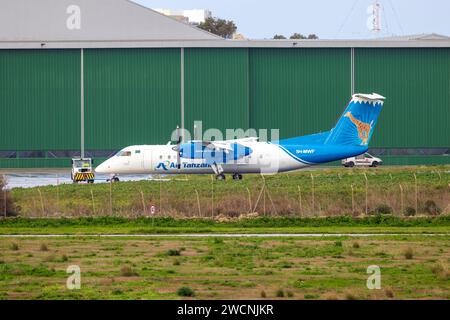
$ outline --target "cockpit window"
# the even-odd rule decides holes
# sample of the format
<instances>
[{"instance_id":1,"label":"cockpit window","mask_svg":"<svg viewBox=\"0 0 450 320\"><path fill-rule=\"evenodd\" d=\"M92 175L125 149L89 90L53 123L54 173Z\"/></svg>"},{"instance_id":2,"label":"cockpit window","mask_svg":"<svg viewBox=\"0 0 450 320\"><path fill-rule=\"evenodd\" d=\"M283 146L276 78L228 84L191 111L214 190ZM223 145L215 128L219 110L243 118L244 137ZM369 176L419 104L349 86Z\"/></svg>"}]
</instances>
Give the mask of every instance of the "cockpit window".
<instances>
[{"instance_id":1,"label":"cockpit window","mask_svg":"<svg viewBox=\"0 0 450 320\"><path fill-rule=\"evenodd\" d=\"M131 156L131 151L119 151L117 154L117 156Z\"/></svg>"}]
</instances>

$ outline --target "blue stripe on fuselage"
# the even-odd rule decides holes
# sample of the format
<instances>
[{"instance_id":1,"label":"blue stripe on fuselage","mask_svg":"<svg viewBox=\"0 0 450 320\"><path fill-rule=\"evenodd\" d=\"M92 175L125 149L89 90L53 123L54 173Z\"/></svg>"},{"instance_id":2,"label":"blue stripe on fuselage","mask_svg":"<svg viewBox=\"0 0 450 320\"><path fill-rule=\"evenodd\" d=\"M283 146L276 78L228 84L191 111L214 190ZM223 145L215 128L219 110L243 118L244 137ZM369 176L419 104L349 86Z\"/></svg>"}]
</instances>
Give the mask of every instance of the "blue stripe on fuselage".
<instances>
[{"instance_id":1,"label":"blue stripe on fuselage","mask_svg":"<svg viewBox=\"0 0 450 320\"><path fill-rule=\"evenodd\" d=\"M281 149L294 159L300 162L307 164L317 164L329 162L338 160L358 155L363 153L368 150L367 146L327 145L285 145L277 144Z\"/></svg>"}]
</instances>

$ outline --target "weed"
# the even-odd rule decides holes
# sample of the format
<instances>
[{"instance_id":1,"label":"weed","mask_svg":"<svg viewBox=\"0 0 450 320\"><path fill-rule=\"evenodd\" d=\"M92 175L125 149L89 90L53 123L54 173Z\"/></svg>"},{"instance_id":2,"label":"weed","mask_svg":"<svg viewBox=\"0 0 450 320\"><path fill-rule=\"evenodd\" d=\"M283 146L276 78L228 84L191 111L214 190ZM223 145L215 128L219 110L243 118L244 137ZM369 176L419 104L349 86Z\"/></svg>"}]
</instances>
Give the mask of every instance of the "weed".
<instances>
[{"instance_id":1,"label":"weed","mask_svg":"<svg viewBox=\"0 0 450 320\"><path fill-rule=\"evenodd\" d=\"M352 246L355 250L356 249L360 248L360 244L358 242L354 242Z\"/></svg>"},{"instance_id":2,"label":"weed","mask_svg":"<svg viewBox=\"0 0 450 320\"><path fill-rule=\"evenodd\" d=\"M263 289L260 293L260 297L262 298L266 298L267 296L266 297L266 293Z\"/></svg>"},{"instance_id":3,"label":"weed","mask_svg":"<svg viewBox=\"0 0 450 320\"><path fill-rule=\"evenodd\" d=\"M342 241L338 240L339 241L335 241L334 245L337 247L342 247Z\"/></svg>"},{"instance_id":4,"label":"weed","mask_svg":"<svg viewBox=\"0 0 450 320\"><path fill-rule=\"evenodd\" d=\"M179 259L175 259L173 263L173 265L177 266L181 264L180 260Z\"/></svg>"},{"instance_id":5,"label":"weed","mask_svg":"<svg viewBox=\"0 0 450 320\"><path fill-rule=\"evenodd\" d=\"M282 289L278 289L275 294L276 297L281 298L285 296L284 291Z\"/></svg>"},{"instance_id":6,"label":"weed","mask_svg":"<svg viewBox=\"0 0 450 320\"><path fill-rule=\"evenodd\" d=\"M174 249L170 249L166 251L166 255L169 256L179 256L181 255L180 250Z\"/></svg>"},{"instance_id":7,"label":"weed","mask_svg":"<svg viewBox=\"0 0 450 320\"><path fill-rule=\"evenodd\" d=\"M389 205L385 204L380 204L376 207L375 212L378 214L391 214L393 211L391 207Z\"/></svg>"},{"instance_id":8,"label":"weed","mask_svg":"<svg viewBox=\"0 0 450 320\"><path fill-rule=\"evenodd\" d=\"M351 292L347 292L345 295L345 299L348 300L356 300L358 299L356 295L355 294Z\"/></svg>"},{"instance_id":9,"label":"weed","mask_svg":"<svg viewBox=\"0 0 450 320\"><path fill-rule=\"evenodd\" d=\"M415 216L416 212L414 208L412 207L406 207L405 210L404 215L407 216Z\"/></svg>"},{"instance_id":10,"label":"weed","mask_svg":"<svg viewBox=\"0 0 450 320\"><path fill-rule=\"evenodd\" d=\"M294 293L291 291L287 291L287 297L294 297Z\"/></svg>"},{"instance_id":11,"label":"weed","mask_svg":"<svg viewBox=\"0 0 450 320\"><path fill-rule=\"evenodd\" d=\"M439 262L432 266L431 269L432 273L436 275L439 279L443 280L447 280L450 276L450 272L447 270L446 269L442 262Z\"/></svg>"},{"instance_id":12,"label":"weed","mask_svg":"<svg viewBox=\"0 0 450 320\"><path fill-rule=\"evenodd\" d=\"M132 267L127 266L123 266L120 270L120 275L125 277L129 277L138 276L138 273L131 268Z\"/></svg>"},{"instance_id":13,"label":"weed","mask_svg":"<svg viewBox=\"0 0 450 320\"><path fill-rule=\"evenodd\" d=\"M44 243L43 242L40 246L40 251L48 251L48 248L46 244Z\"/></svg>"},{"instance_id":14,"label":"weed","mask_svg":"<svg viewBox=\"0 0 450 320\"><path fill-rule=\"evenodd\" d=\"M424 205L423 207L423 211L430 215L438 215L441 213L442 209L438 207L434 200L427 200Z\"/></svg>"},{"instance_id":15,"label":"weed","mask_svg":"<svg viewBox=\"0 0 450 320\"><path fill-rule=\"evenodd\" d=\"M121 295L123 294L123 290L119 289L114 289L112 292L113 295Z\"/></svg>"},{"instance_id":16,"label":"weed","mask_svg":"<svg viewBox=\"0 0 450 320\"><path fill-rule=\"evenodd\" d=\"M394 293L392 289L390 288L386 288L385 291L385 295L389 298L394 298Z\"/></svg>"},{"instance_id":17,"label":"weed","mask_svg":"<svg viewBox=\"0 0 450 320\"><path fill-rule=\"evenodd\" d=\"M180 287L176 292L178 296L188 297L192 297L196 295L195 294L194 290L189 287Z\"/></svg>"},{"instance_id":18,"label":"weed","mask_svg":"<svg viewBox=\"0 0 450 320\"><path fill-rule=\"evenodd\" d=\"M414 253L412 248L410 247L409 247L405 249L403 253L405 258L406 259L410 260L413 259Z\"/></svg>"},{"instance_id":19,"label":"weed","mask_svg":"<svg viewBox=\"0 0 450 320\"><path fill-rule=\"evenodd\" d=\"M10 249L13 251L18 251L19 249L19 245L16 243L11 243L10 245Z\"/></svg>"}]
</instances>

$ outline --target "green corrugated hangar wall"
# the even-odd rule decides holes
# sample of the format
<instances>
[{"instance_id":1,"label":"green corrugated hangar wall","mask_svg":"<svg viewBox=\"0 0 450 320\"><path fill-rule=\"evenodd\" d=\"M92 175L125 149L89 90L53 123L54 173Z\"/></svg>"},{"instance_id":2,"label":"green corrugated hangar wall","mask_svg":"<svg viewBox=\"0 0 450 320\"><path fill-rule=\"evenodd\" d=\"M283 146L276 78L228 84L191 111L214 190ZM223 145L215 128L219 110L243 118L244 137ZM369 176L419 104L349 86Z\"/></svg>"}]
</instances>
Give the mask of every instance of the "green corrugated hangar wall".
<instances>
[{"instance_id":1,"label":"green corrugated hangar wall","mask_svg":"<svg viewBox=\"0 0 450 320\"><path fill-rule=\"evenodd\" d=\"M100 161L113 151L132 144L166 144L175 126L183 123L181 108L182 81L184 84L184 125L192 133L194 120L203 120L203 131L209 128L278 129L282 138L329 130L335 123L349 99L352 89L352 48L185 48L183 54L180 48L88 49L83 50L84 108L85 152ZM0 167L68 167L70 156L79 153L81 145L81 49L68 50L0 50ZM425 150L450 148L450 49L446 48L356 48L354 52L354 92L376 92L388 97L370 146L379 150L387 164L450 163L450 156L431 155ZM181 82L181 66L184 65L184 78Z\"/></svg>"}]
</instances>

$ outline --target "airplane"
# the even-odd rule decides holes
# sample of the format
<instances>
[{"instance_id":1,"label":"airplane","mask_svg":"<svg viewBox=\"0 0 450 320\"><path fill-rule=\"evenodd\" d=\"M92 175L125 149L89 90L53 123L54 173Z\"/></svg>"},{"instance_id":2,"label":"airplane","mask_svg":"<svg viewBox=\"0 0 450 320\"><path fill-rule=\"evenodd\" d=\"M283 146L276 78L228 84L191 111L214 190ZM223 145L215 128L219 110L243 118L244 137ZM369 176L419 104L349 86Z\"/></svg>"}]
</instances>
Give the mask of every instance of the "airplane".
<instances>
[{"instance_id":1,"label":"airplane","mask_svg":"<svg viewBox=\"0 0 450 320\"><path fill-rule=\"evenodd\" d=\"M343 113L333 128L329 131L308 135L268 142L260 142L257 137L249 137L220 141L210 141L194 140L183 142L179 133L176 144L158 145L136 145L125 147L115 155L99 165L95 170L98 173L106 173L112 176L111 181L119 181L118 175L125 174L215 174L217 180L225 180L225 174L231 174L234 180L242 180L242 174L261 173L274 173L292 171L311 166L356 156L367 152L374 128L383 105L385 98L377 93L367 94L353 94Z\"/></svg>"}]
</instances>

